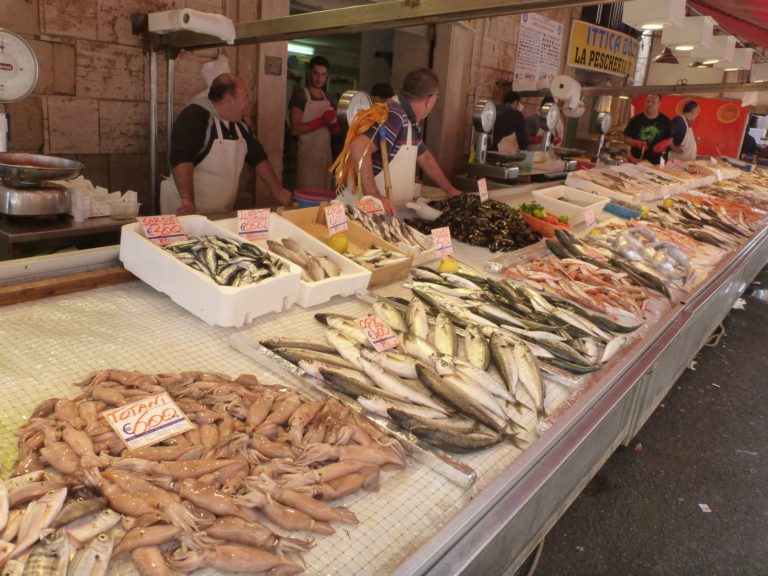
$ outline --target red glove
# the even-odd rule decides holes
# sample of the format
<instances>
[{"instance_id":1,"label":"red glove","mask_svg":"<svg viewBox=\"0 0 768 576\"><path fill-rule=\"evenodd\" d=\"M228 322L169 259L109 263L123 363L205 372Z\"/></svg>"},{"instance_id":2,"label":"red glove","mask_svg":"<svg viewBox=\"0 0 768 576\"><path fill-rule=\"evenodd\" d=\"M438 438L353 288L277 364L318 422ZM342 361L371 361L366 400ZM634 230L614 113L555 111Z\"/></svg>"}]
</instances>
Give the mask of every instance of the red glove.
<instances>
[{"instance_id":1,"label":"red glove","mask_svg":"<svg viewBox=\"0 0 768 576\"><path fill-rule=\"evenodd\" d=\"M309 129L308 131L314 131L323 127L326 123L324 120L323 115L319 117L314 119L310 121L306 124Z\"/></svg>"},{"instance_id":2,"label":"red glove","mask_svg":"<svg viewBox=\"0 0 768 576\"><path fill-rule=\"evenodd\" d=\"M660 154L667 150L668 147L672 144L673 140L672 138L668 138L658 142L657 144L653 146L653 152Z\"/></svg>"},{"instance_id":3,"label":"red glove","mask_svg":"<svg viewBox=\"0 0 768 576\"><path fill-rule=\"evenodd\" d=\"M559 145L561 143L562 139L559 137L555 136L553 140L553 144L555 145Z\"/></svg>"},{"instance_id":4,"label":"red glove","mask_svg":"<svg viewBox=\"0 0 768 576\"><path fill-rule=\"evenodd\" d=\"M646 148L647 144L647 143L641 140L635 139L629 139L628 141L631 146L635 148L639 148L642 149Z\"/></svg>"},{"instance_id":5,"label":"red glove","mask_svg":"<svg viewBox=\"0 0 768 576\"><path fill-rule=\"evenodd\" d=\"M535 135L537 136L533 136L529 141L530 143L535 144L541 143L542 139L542 136L540 135Z\"/></svg>"},{"instance_id":6,"label":"red glove","mask_svg":"<svg viewBox=\"0 0 768 576\"><path fill-rule=\"evenodd\" d=\"M322 117L324 124L332 124L337 122L337 117L336 113L333 109L329 108L323 112Z\"/></svg>"}]
</instances>

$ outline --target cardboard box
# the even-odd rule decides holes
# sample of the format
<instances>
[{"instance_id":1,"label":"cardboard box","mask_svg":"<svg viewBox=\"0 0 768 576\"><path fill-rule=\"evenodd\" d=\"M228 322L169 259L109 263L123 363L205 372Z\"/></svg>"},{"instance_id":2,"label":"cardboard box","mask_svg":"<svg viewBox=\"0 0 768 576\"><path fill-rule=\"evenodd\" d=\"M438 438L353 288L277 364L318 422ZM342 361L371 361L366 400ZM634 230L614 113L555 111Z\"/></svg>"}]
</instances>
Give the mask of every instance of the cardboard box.
<instances>
[{"instance_id":1,"label":"cardboard box","mask_svg":"<svg viewBox=\"0 0 768 576\"><path fill-rule=\"evenodd\" d=\"M264 314L285 310L297 301L300 288L300 270L294 263L286 262L289 272L243 287L220 286L210 277L180 261L173 254L151 242L143 234L139 223L131 223L122 227L119 256L125 268L153 288L167 295L176 303L209 324L230 327L238 327ZM186 236L221 235L240 239L236 235L216 227L204 216L195 215L178 217Z\"/></svg>"},{"instance_id":2,"label":"cardboard box","mask_svg":"<svg viewBox=\"0 0 768 576\"><path fill-rule=\"evenodd\" d=\"M326 223L324 205L319 206L285 211L279 214L321 242L326 243L330 237ZM394 245L374 235L358 224L352 221L348 221L348 228L345 232L349 241L348 252L352 254L360 254L372 246L376 246L388 251L405 254ZM377 268L367 264L361 264L372 272L368 287L370 289L404 279L408 276L413 260L409 254L407 257L398 262Z\"/></svg>"},{"instance_id":3,"label":"cardboard box","mask_svg":"<svg viewBox=\"0 0 768 576\"><path fill-rule=\"evenodd\" d=\"M348 296L359 290L364 289L368 286L372 272L335 251L288 220L272 212L270 216L270 238L279 241L284 238L290 238L296 241L308 252L317 256L325 256L338 265L341 270L341 275L313 282L300 281L301 286L297 303L304 308L327 302L335 296ZM223 220L213 221L212 224L228 232L238 234L238 218L231 218ZM267 251L267 239L251 241Z\"/></svg>"}]
</instances>

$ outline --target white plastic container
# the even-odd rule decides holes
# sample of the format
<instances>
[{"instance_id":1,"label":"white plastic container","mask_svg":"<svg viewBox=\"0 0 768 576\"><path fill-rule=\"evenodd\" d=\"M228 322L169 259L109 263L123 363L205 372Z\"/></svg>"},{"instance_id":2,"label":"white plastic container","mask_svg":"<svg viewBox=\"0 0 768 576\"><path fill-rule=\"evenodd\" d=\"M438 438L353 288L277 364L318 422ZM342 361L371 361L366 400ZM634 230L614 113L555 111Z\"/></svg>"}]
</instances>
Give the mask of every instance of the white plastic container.
<instances>
[{"instance_id":1,"label":"white plastic container","mask_svg":"<svg viewBox=\"0 0 768 576\"><path fill-rule=\"evenodd\" d=\"M277 241L287 238L295 240L306 250L317 256L325 256L338 265L341 270L341 275L333 278L328 278L314 282L306 282L300 279L300 288L297 303L304 308L327 302L335 296L349 296L357 291L366 289L371 278L371 271L359 265L335 251L306 232L291 222L271 212L269 237ZM237 234L238 226L237 217L223 220L213 221L213 225L225 231L230 235ZM266 250L267 246L266 240L254 240L253 243Z\"/></svg>"},{"instance_id":2,"label":"white plastic container","mask_svg":"<svg viewBox=\"0 0 768 576\"><path fill-rule=\"evenodd\" d=\"M538 203L542 205L544 209L559 216L568 216L570 225L576 225L585 221L585 213L590 209L596 218L610 199L564 185L558 185L532 191L532 194Z\"/></svg>"},{"instance_id":3,"label":"white plastic container","mask_svg":"<svg viewBox=\"0 0 768 576\"><path fill-rule=\"evenodd\" d=\"M122 226L119 256L125 268L153 288L167 295L176 303L209 324L227 327L239 327L262 315L287 309L298 300L300 288L300 269L292 263L286 262L290 271L245 287L219 286L213 279L178 260L175 256L146 239L138 222ZM237 238L237 235L215 226L204 216L179 216L179 221L187 236L219 235Z\"/></svg>"}]
</instances>

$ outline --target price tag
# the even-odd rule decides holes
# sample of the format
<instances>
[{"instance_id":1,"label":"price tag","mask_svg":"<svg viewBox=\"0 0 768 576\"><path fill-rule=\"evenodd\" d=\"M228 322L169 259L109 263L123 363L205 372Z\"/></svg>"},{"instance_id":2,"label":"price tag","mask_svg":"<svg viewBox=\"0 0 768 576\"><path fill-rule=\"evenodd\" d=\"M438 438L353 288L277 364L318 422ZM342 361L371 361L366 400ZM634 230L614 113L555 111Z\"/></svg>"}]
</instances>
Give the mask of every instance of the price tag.
<instances>
[{"instance_id":1,"label":"price tag","mask_svg":"<svg viewBox=\"0 0 768 576\"><path fill-rule=\"evenodd\" d=\"M158 216L152 216L140 217L137 219L146 237L152 242L160 246L164 246L176 242L186 240L186 236L176 216L174 215L160 215Z\"/></svg>"},{"instance_id":2,"label":"price tag","mask_svg":"<svg viewBox=\"0 0 768 576\"><path fill-rule=\"evenodd\" d=\"M379 199L373 196L366 195L362 199L355 202L355 206L364 213L370 215L382 215L386 213L383 205Z\"/></svg>"},{"instance_id":3,"label":"price tag","mask_svg":"<svg viewBox=\"0 0 768 576\"><path fill-rule=\"evenodd\" d=\"M384 323L377 315L372 315L357 320L358 325L365 333L369 341L376 351L381 352L399 346L400 342L398 337L389 326Z\"/></svg>"},{"instance_id":4,"label":"price tag","mask_svg":"<svg viewBox=\"0 0 768 576\"><path fill-rule=\"evenodd\" d=\"M131 449L154 444L192 429L195 427L183 412L178 407L167 392L163 392L139 400L132 403L102 412L102 414L126 446Z\"/></svg>"},{"instance_id":5,"label":"price tag","mask_svg":"<svg viewBox=\"0 0 768 576\"><path fill-rule=\"evenodd\" d=\"M238 231L239 235L249 240L257 240L267 238L269 234L270 220L270 209L251 209L247 210L238 210Z\"/></svg>"},{"instance_id":6,"label":"price tag","mask_svg":"<svg viewBox=\"0 0 768 576\"><path fill-rule=\"evenodd\" d=\"M710 156L710 161L712 165L717 165L717 161L714 156Z\"/></svg>"},{"instance_id":7,"label":"price tag","mask_svg":"<svg viewBox=\"0 0 768 576\"><path fill-rule=\"evenodd\" d=\"M489 199L489 194L487 186L487 182L485 178L478 179L478 187L481 203L483 203Z\"/></svg>"},{"instance_id":8,"label":"price tag","mask_svg":"<svg viewBox=\"0 0 768 576\"><path fill-rule=\"evenodd\" d=\"M588 209L584 211L585 223L588 228L592 228L595 224L596 222L596 218L592 209Z\"/></svg>"},{"instance_id":9,"label":"price tag","mask_svg":"<svg viewBox=\"0 0 768 576\"><path fill-rule=\"evenodd\" d=\"M431 234L436 252L439 256L444 257L452 254L453 252L451 236L449 227L433 228Z\"/></svg>"},{"instance_id":10,"label":"price tag","mask_svg":"<svg viewBox=\"0 0 768 576\"><path fill-rule=\"evenodd\" d=\"M717 169L716 171L716 175L718 183L722 181L723 180L722 175L722 173L720 169Z\"/></svg>"},{"instance_id":11,"label":"price tag","mask_svg":"<svg viewBox=\"0 0 768 576\"><path fill-rule=\"evenodd\" d=\"M669 186L665 185L661 185L661 191L663 199L665 199L669 198L670 194L669 190Z\"/></svg>"},{"instance_id":12,"label":"price tag","mask_svg":"<svg viewBox=\"0 0 768 576\"><path fill-rule=\"evenodd\" d=\"M331 235L347 230L348 226L348 223L344 205L340 203L329 204L325 209L326 221L330 236Z\"/></svg>"}]
</instances>

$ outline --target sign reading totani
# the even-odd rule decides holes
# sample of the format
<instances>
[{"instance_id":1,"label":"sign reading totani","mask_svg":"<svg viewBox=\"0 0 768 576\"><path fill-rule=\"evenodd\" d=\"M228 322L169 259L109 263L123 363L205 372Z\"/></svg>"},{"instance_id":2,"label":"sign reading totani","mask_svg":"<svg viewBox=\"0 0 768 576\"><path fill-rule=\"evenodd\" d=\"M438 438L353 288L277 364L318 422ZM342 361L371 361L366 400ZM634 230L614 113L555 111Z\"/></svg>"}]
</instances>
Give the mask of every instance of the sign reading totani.
<instances>
[{"instance_id":1,"label":"sign reading totani","mask_svg":"<svg viewBox=\"0 0 768 576\"><path fill-rule=\"evenodd\" d=\"M637 58L639 44L637 40L626 34L583 21L573 21L571 31L566 64L574 67L596 71L618 76L633 76L635 71L635 65Z\"/></svg>"}]
</instances>

